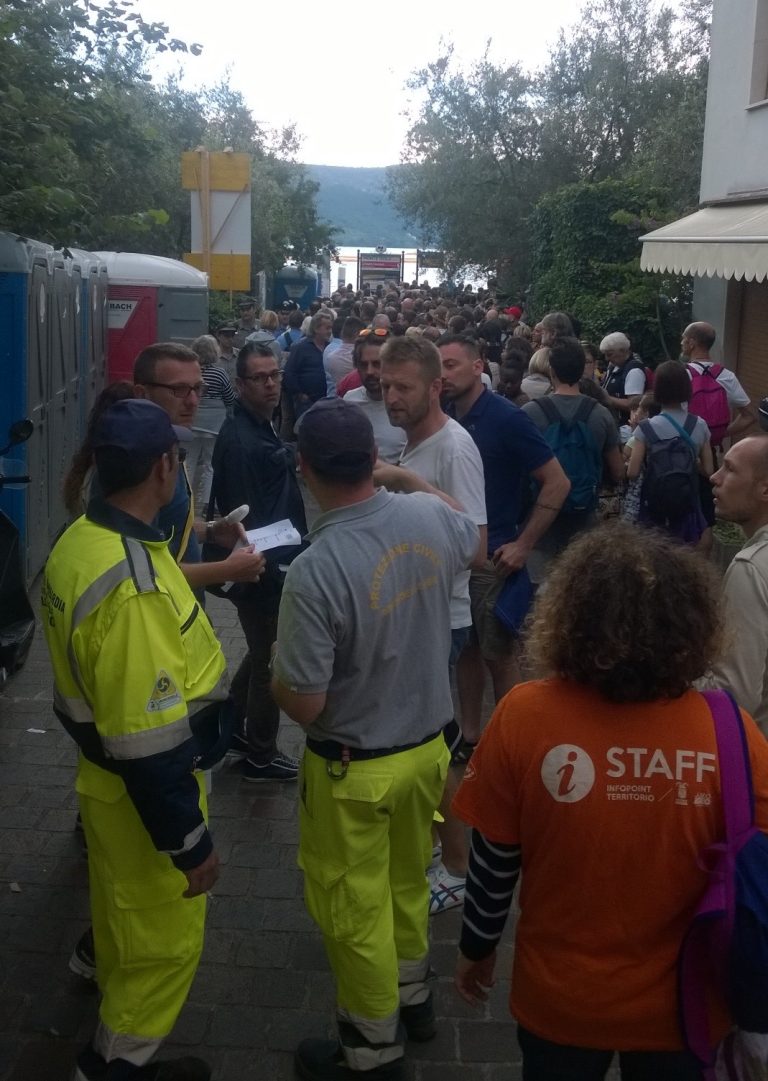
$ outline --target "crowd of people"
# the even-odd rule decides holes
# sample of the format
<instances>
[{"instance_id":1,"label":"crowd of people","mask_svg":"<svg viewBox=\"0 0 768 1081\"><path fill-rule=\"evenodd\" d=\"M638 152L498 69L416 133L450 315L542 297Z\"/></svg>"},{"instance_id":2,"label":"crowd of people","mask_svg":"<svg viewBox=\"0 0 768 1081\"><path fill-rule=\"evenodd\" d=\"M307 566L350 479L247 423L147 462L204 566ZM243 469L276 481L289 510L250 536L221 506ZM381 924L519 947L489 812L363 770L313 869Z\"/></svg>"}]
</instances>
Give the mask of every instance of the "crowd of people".
<instances>
[{"instance_id":1,"label":"crowd of people","mask_svg":"<svg viewBox=\"0 0 768 1081\"><path fill-rule=\"evenodd\" d=\"M684 329L679 357L651 367L618 330L591 345L567 312L550 312L534 323L520 306L498 307L488 292L383 287L260 313L245 299L240 318L187 345L160 342L139 353L132 383L113 384L99 398L65 488L74 521L48 559L42 597L55 682L54 710L80 749L77 786L89 856L93 925L72 956L78 972L95 974L102 996L98 1030L77 1061L76 1081L206 1081L211 1072L202 1059L154 1060L186 999L202 948L206 891L217 881L218 857L207 824L205 771L226 758L248 783L299 783L300 846L307 907L322 933L337 986L338 1039L301 1041L295 1066L307 1081L403 1077L406 1040L430 1040L436 1031L428 950L428 919L464 905L456 988L472 1004L486 998L518 876L523 872L511 999L528 1081L601 1079L616 1051L629 1079L700 1079L702 1067L685 1047L676 1021L676 954L706 880L697 855L722 832L715 731L703 688L725 688L739 704L753 771L757 826L768 830L768 706L768 437L754 434L757 413L733 372L711 359L715 330L701 321ZM236 607L248 650L231 682L205 607L205 590L224 594ZM716 517L740 525L746 542L720 583L708 560ZM307 732L301 762L277 747L280 710ZM248 532L288 522L298 536L259 551ZM487 726L486 683L497 707ZM719 1002L716 1027L722 1035L729 1021Z\"/></svg>"}]
</instances>

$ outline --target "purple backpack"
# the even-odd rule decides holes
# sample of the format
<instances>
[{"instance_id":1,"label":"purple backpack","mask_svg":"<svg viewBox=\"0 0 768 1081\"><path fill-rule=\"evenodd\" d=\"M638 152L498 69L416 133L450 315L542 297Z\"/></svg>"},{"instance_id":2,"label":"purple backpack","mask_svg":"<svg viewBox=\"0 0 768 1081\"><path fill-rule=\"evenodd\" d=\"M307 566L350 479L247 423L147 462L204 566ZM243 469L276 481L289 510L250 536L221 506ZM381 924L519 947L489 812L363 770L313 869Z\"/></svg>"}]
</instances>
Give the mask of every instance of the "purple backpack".
<instances>
[{"instance_id":1,"label":"purple backpack","mask_svg":"<svg viewBox=\"0 0 768 1081\"><path fill-rule=\"evenodd\" d=\"M698 862L709 873L709 882L701 898L683 942L678 959L678 993L681 1030L687 1047L701 1063L707 1081L713 1078L717 1051L709 1035L707 989L714 987L722 989L735 1024L744 1031L768 1033L768 837L754 825L754 800L748 746L740 712L731 695L724 691L708 691L704 695L714 718L726 838L703 849ZM739 1075L734 1058L732 1037L727 1037L722 1046L722 1064L728 1077L737 1081Z\"/></svg>"}]
</instances>

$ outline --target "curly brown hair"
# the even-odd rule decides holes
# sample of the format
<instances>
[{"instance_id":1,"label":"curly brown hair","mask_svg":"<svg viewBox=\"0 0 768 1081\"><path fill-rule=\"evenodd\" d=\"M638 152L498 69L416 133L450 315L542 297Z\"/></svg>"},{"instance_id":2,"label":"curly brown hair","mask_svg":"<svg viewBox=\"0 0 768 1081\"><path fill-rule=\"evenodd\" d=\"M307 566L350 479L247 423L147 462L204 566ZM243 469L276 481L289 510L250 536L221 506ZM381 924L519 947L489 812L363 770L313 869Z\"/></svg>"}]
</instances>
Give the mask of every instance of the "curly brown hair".
<instances>
[{"instance_id":1,"label":"curly brown hair","mask_svg":"<svg viewBox=\"0 0 768 1081\"><path fill-rule=\"evenodd\" d=\"M718 583L713 570L701 557L659 533L621 522L608 522L574 540L556 562L534 607L527 645L528 660L536 675L556 675L567 680L595 687L608 701L635 702L680 697L708 668L720 652L723 632Z\"/></svg>"}]
</instances>

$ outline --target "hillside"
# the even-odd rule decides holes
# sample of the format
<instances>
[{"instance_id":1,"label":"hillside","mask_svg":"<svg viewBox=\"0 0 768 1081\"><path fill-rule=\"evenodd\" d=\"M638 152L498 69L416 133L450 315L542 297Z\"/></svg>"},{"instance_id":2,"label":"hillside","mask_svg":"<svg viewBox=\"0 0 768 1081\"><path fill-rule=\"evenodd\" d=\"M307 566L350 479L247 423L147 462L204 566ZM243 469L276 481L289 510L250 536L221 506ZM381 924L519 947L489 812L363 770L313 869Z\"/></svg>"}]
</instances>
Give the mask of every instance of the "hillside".
<instances>
[{"instance_id":1,"label":"hillside","mask_svg":"<svg viewBox=\"0 0 768 1081\"><path fill-rule=\"evenodd\" d=\"M382 245L397 248L411 248L421 246L423 242L419 236L407 228L387 197L385 180L386 168L359 168L318 165L305 165L307 172L319 186L317 201L319 216L331 222L339 230L335 237L337 245L368 246Z\"/></svg>"}]
</instances>

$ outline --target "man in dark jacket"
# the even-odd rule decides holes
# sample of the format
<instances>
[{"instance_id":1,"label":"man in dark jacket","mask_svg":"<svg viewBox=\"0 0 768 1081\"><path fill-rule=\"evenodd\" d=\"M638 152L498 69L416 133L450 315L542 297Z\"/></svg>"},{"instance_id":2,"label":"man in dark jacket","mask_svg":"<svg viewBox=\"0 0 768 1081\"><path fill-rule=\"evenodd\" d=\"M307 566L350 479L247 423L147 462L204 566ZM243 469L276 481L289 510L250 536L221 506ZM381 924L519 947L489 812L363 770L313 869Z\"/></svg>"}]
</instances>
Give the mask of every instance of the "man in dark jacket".
<instances>
[{"instance_id":1,"label":"man in dark jacket","mask_svg":"<svg viewBox=\"0 0 768 1081\"><path fill-rule=\"evenodd\" d=\"M222 425L213 454L212 498L222 515L243 504L248 504L249 512L243 523L246 529L257 529L288 518L303 538L307 530L303 501L297 481L292 451L281 442L271 421L280 397L281 373L268 344L249 341L238 356L236 383L241 397L232 417ZM249 649L231 684L238 718L243 718L243 730L234 737L232 752L245 760L242 767L244 780L296 780L299 763L293 758L278 752L276 740L279 723L279 710L270 693L270 649L275 640L283 574L280 567L290 563L301 547L273 548L267 554L267 569L258 583L234 586L228 595L234 600Z\"/></svg>"},{"instance_id":2,"label":"man in dark jacket","mask_svg":"<svg viewBox=\"0 0 768 1081\"><path fill-rule=\"evenodd\" d=\"M332 328L332 316L326 312L320 311L311 320L308 336L297 343L292 347L285 369L285 390L293 406L295 417L299 417L316 401L327 396L327 385L323 361L323 352L330 341Z\"/></svg>"},{"instance_id":3,"label":"man in dark jacket","mask_svg":"<svg viewBox=\"0 0 768 1081\"><path fill-rule=\"evenodd\" d=\"M621 423L626 423L629 418L628 400L634 396L641 395L645 392L647 384L646 370L640 358L633 354L629 339L620 332L615 332L604 337L600 344L600 350L608 362L608 370L602 385L608 396L607 406L617 411Z\"/></svg>"}]
</instances>

